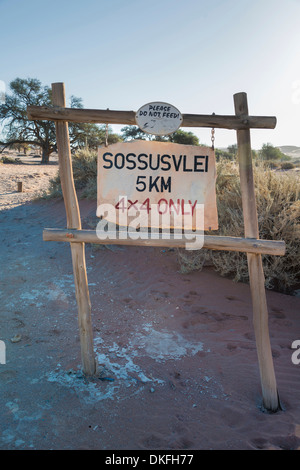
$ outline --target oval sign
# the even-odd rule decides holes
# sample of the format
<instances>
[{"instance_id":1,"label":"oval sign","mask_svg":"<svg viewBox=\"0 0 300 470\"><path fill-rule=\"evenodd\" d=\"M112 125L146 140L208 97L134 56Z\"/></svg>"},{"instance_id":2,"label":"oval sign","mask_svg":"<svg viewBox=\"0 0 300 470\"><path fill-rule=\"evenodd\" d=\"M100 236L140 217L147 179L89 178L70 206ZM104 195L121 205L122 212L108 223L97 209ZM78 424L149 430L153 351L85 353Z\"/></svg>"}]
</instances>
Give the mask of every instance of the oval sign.
<instances>
[{"instance_id":1,"label":"oval sign","mask_svg":"<svg viewBox=\"0 0 300 470\"><path fill-rule=\"evenodd\" d=\"M149 134L160 135L168 135L173 133L179 128L182 123L183 119L181 114L179 110L172 105L167 103L161 102L152 102L143 106L137 111L136 116L136 122L139 128L145 132Z\"/></svg>"}]
</instances>

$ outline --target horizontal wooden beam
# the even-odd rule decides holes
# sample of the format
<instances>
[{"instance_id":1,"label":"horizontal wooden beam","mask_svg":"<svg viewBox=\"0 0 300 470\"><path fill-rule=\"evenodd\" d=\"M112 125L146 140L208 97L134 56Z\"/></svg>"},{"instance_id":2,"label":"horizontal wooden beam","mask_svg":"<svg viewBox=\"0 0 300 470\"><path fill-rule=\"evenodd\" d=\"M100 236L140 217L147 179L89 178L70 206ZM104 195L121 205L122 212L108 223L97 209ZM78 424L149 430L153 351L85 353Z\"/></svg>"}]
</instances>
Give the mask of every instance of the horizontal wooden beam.
<instances>
[{"instance_id":1,"label":"horizontal wooden beam","mask_svg":"<svg viewBox=\"0 0 300 470\"><path fill-rule=\"evenodd\" d=\"M150 238L154 234L149 233L149 238L145 239L140 238L134 239L138 232L128 233L126 239L116 238L119 232L106 232L107 238L103 240L98 238L96 230L55 229L47 229L43 230L43 241L73 242L81 242L97 244L124 245L150 246L161 247L185 248L187 243L191 244L193 241L186 238L175 239L173 234L171 234L172 239L163 239L161 233L159 238ZM280 241L260 240L256 239L232 237L209 235L204 235L204 241L203 248L215 250L235 251L260 254L277 255L283 256L285 253L285 241ZM199 235L195 235L196 239L200 243L201 239Z\"/></svg>"},{"instance_id":2,"label":"horizontal wooden beam","mask_svg":"<svg viewBox=\"0 0 300 470\"><path fill-rule=\"evenodd\" d=\"M260 116L246 116L218 115L205 115L187 114L183 114L183 120L182 127L197 127L220 128L237 130L254 128L269 129L274 129L276 126L276 117Z\"/></svg>"},{"instance_id":3,"label":"horizontal wooden beam","mask_svg":"<svg viewBox=\"0 0 300 470\"><path fill-rule=\"evenodd\" d=\"M136 125L135 117L136 113L133 111L125 111L103 110L85 109L67 108L39 106L27 106L27 113L29 120L40 120L65 121L87 123L121 124L130 125Z\"/></svg>"},{"instance_id":4,"label":"horizontal wooden beam","mask_svg":"<svg viewBox=\"0 0 300 470\"><path fill-rule=\"evenodd\" d=\"M63 121L89 123L119 124L126 125L137 125L135 120L136 112L132 111L101 110L89 109L64 108L58 107L33 106L28 106L27 111L28 118L31 120L40 120ZM181 127L197 127L220 128L237 130L253 128L270 129L274 129L276 125L276 117L256 116L214 115L183 114L183 121Z\"/></svg>"}]
</instances>

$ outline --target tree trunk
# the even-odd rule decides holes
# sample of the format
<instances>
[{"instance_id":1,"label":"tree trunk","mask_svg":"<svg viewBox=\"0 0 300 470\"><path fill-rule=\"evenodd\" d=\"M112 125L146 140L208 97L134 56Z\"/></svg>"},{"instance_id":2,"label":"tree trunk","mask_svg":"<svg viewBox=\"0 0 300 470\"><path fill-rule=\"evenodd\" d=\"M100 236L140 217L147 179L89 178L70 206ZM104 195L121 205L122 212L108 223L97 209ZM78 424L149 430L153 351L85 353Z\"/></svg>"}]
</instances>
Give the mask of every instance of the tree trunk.
<instances>
[{"instance_id":1,"label":"tree trunk","mask_svg":"<svg viewBox=\"0 0 300 470\"><path fill-rule=\"evenodd\" d=\"M50 146L43 146L42 149L42 155L41 164L48 164L49 162L50 155L51 151L49 147Z\"/></svg>"}]
</instances>

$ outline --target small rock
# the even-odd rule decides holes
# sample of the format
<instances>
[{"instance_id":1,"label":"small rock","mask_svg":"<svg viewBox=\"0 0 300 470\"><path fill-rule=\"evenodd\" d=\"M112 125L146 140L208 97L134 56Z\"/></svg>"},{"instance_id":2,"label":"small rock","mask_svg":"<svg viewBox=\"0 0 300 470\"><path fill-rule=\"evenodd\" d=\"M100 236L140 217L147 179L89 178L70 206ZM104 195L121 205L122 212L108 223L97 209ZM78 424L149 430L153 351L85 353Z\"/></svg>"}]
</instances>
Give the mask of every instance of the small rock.
<instances>
[{"instance_id":1,"label":"small rock","mask_svg":"<svg viewBox=\"0 0 300 470\"><path fill-rule=\"evenodd\" d=\"M16 343L20 341L21 340L21 336L20 334L16 334L13 338L12 337L10 341L13 343Z\"/></svg>"},{"instance_id":2,"label":"small rock","mask_svg":"<svg viewBox=\"0 0 300 470\"><path fill-rule=\"evenodd\" d=\"M155 391L155 390L152 386L150 389L151 394L152 393L156 392Z\"/></svg>"}]
</instances>

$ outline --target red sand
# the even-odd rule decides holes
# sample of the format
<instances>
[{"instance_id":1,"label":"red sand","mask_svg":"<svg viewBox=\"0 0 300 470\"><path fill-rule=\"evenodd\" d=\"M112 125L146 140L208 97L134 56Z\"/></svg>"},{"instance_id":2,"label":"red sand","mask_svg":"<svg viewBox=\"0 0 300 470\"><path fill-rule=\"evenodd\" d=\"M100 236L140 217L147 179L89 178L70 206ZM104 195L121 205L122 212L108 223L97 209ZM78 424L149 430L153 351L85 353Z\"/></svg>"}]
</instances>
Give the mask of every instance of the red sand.
<instances>
[{"instance_id":1,"label":"red sand","mask_svg":"<svg viewBox=\"0 0 300 470\"><path fill-rule=\"evenodd\" d=\"M87 244L86 252L96 355L106 380L85 380L80 371L80 347L70 250L68 244L42 241L42 228L65 228L65 210L61 202L41 202L21 206L0 213L1 235L1 325L0 338L6 344L6 364L0 364L1 405L0 410L0 449L98 449L121 450L181 450L185 452L197 449L297 449L300 445L300 413L299 400L300 366L292 363L292 342L300 339L300 298L267 291L271 342L279 394L284 410L274 414L264 413L261 408L261 391L252 319L252 311L249 287L221 277L210 268L184 275L180 273L175 250L129 247L94 248ZM81 202L82 218L95 214L94 204ZM15 335L19 335L19 342L10 342Z\"/></svg>"}]
</instances>

